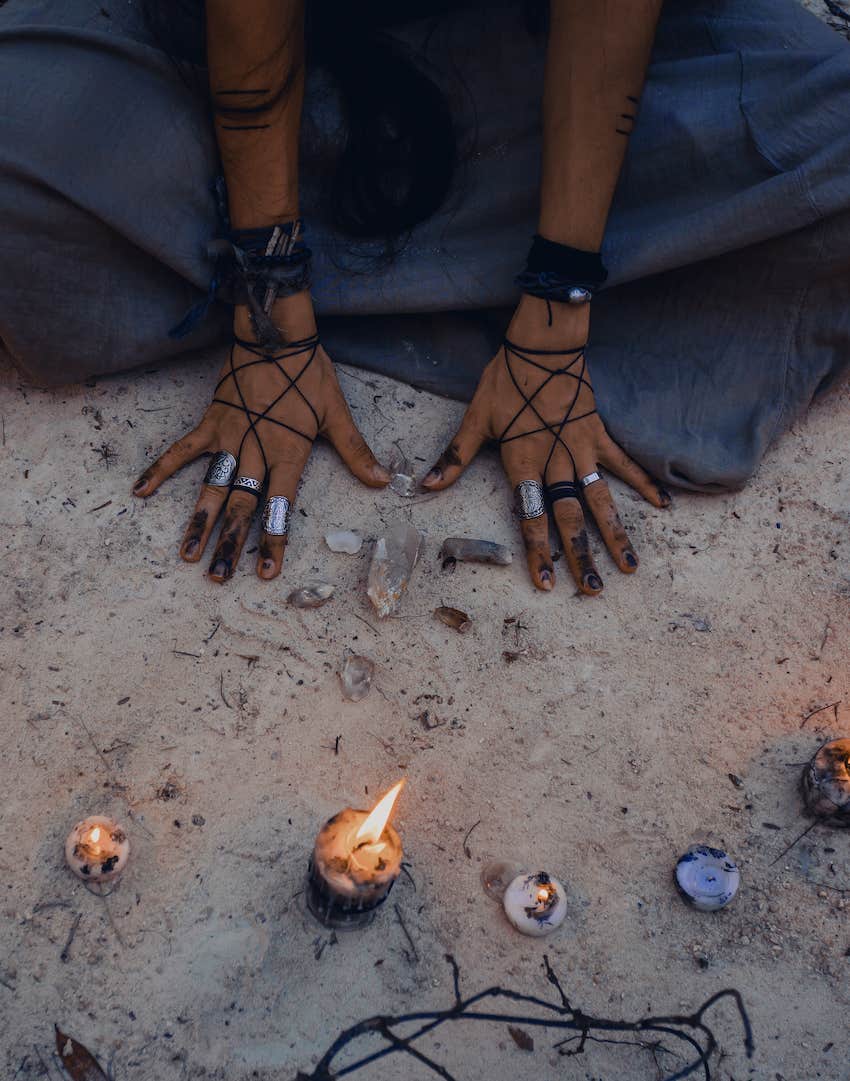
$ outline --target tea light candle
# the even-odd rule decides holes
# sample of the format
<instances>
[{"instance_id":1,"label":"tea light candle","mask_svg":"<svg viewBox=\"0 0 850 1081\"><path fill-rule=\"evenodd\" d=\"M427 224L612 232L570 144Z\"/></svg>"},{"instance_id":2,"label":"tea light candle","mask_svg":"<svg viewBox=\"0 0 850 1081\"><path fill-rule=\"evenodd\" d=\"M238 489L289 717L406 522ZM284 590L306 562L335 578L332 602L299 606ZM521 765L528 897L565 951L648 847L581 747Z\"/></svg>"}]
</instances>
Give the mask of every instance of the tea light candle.
<instances>
[{"instance_id":1,"label":"tea light candle","mask_svg":"<svg viewBox=\"0 0 850 1081\"><path fill-rule=\"evenodd\" d=\"M512 880L504 893L503 904L506 915L511 924L523 934L538 937L548 934L564 921L567 909L564 887L559 881L545 872L530 873L524 872Z\"/></svg>"},{"instance_id":2,"label":"tea light candle","mask_svg":"<svg viewBox=\"0 0 850 1081\"><path fill-rule=\"evenodd\" d=\"M104 816L90 816L73 827L65 842L65 858L72 872L83 880L103 882L116 879L122 872L128 860L130 847L125 831L112 819Z\"/></svg>"},{"instance_id":3,"label":"tea light candle","mask_svg":"<svg viewBox=\"0 0 850 1081\"><path fill-rule=\"evenodd\" d=\"M311 912L326 926L336 928L354 928L368 925L373 920L379 906L385 901L400 872L403 853L400 837L388 821L396 800L404 783L403 779L383 797L371 812L347 808L330 819L319 832L308 868L307 902Z\"/></svg>"},{"instance_id":4,"label":"tea light candle","mask_svg":"<svg viewBox=\"0 0 850 1081\"><path fill-rule=\"evenodd\" d=\"M740 873L736 865L724 851L707 845L693 845L682 855L677 863L675 874L677 886L684 899L698 911L716 911L724 907L734 898L740 883Z\"/></svg>"}]
</instances>

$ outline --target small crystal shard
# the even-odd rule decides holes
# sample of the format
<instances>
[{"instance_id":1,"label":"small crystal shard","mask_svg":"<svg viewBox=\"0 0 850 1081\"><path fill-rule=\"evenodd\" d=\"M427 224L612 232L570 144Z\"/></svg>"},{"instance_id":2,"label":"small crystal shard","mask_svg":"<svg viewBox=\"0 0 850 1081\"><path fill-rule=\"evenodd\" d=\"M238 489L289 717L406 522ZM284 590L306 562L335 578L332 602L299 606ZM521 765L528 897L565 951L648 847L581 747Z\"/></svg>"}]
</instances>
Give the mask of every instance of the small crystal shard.
<instances>
[{"instance_id":1,"label":"small crystal shard","mask_svg":"<svg viewBox=\"0 0 850 1081\"><path fill-rule=\"evenodd\" d=\"M467 614L461 610L452 607L444 606L440 606L434 610L435 617L443 623L462 634L464 634L472 627L472 620Z\"/></svg>"},{"instance_id":2,"label":"small crystal shard","mask_svg":"<svg viewBox=\"0 0 850 1081\"><path fill-rule=\"evenodd\" d=\"M478 562L505 566L512 564L512 552L510 548L492 541L478 539L451 537L444 541L440 551L443 570L457 562Z\"/></svg>"},{"instance_id":3,"label":"small crystal shard","mask_svg":"<svg viewBox=\"0 0 850 1081\"><path fill-rule=\"evenodd\" d=\"M397 613L401 599L418 560L422 535L412 526L405 522L398 522L388 528L385 534L376 540L368 577L367 594L378 616L382 618Z\"/></svg>"},{"instance_id":4,"label":"small crystal shard","mask_svg":"<svg viewBox=\"0 0 850 1081\"><path fill-rule=\"evenodd\" d=\"M360 551L363 541L362 537L356 531L346 530L339 530L337 531L330 531L325 534L325 540L327 545L331 551L349 554L355 554Z\"/></svg>"},{"instance_id":5,"label":"small crystal shard","mask_svg":"<svg viewBox=\"0 0 850 1081\"><path fill-rule=\"evenodd\" d=\"M343 666L339 674L343 696L350 701L358 702L367 696L371 688L374 669L374 664L369 658L359 655L349 654L345 659Z\"/></svg>"},{"instance_id":6,"label":"small crystal shard","mask_svg":"<svg viewBox=\"0 0 850 1081\"><path fill-rule=\"evenodd\" d=\"M317 580L306 583L302 588L295 590L288 595L288 603L298 608L314 608L322 606L330 599L334 592L334 586L326 582Z\"/></svg>"},{"instance_id":7,"label":"small crystal shard","mask_svg":"<svg viewBox=\"0 0 850 1081\"><path fill-rule=\"evenodd\" d=\"M391 479L389 485L390 489L403 498L410 498L416 494L416 483L413 464L396 446L389 463L389 470L391 474Z\"/></svg>"}]
</instances>

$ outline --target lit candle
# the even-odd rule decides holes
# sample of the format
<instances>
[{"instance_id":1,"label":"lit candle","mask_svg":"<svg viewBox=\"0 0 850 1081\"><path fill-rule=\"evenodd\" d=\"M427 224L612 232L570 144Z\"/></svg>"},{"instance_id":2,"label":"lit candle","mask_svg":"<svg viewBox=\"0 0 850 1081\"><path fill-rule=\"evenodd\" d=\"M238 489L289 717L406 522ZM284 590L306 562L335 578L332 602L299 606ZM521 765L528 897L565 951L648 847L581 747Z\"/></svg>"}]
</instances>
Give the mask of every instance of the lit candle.
<instances>
[{"instance_id":1,"label":"lit candle","mask_svg":"<svg viewBox=\"0 0 850 1081\"><path fill-rule=\"evenodd\" d=\"M524 871L512 880L505 891L503 901L505 913L511 924L524 934L540 938L560 926L566 916L567 906L564 888L560 882L545 872L529 873Z\"/></svg>"},{"instance_id":2,"label":"lit candle","mask_svg":"<svg viewBox=\"0 0 850 1081\"><path fill-rule=\"evenodd\" d=\"M91 816L78 823L70 832L65 843L66 860L73 873L83 880L103 882L116 879L123 871L129 856L129 841L124 831L113 819L102 816Z\"/></svg>"},{"instance_id":3,"label":"lit candle","mask_svg":"<svg viewBox=\"0 0 850 1081\"><path fill-rule=\"evenodd\" d=\"M402 779L377 804L371 812L346 808L330 819L319 832L308 868L308 905L313 914L326 926L338 928L362 927L371 922L378 908L386 899L400 872L403 853L399 835L388 821L404 783Z\"/></svg>"}]
</instances>

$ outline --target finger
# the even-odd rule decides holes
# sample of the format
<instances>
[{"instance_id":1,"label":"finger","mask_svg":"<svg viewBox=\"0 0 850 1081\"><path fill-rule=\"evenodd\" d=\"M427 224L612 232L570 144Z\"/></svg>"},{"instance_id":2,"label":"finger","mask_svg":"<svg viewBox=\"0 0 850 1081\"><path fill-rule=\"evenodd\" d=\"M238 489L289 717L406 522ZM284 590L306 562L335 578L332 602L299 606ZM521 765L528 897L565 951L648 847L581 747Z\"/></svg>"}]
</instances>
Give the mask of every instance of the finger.
<instances>
[{"instance_id":1,"label":"finger","mask_svg":"<svg viewBox=\"0 0 850 1081\"><path fill-rule=\"evenodd\" d=\"M360 432L356 426L342 393L339 389L324 421L322 433L332 444L355 477L368 486L377 488L386 486L391 478L390 473L377 460Z\"/></svg>"},{"instance_id":2,"label":"finger","mask_svg":"<svg viewBox=\"0 0 850 1081\"><path fill-rule=\"evenodd\" d=\"M262 530L256 572L261 579L270 580L278 576L280 572L288 537L269 534ZM293 504L302 468L290 463L277 463L271 468L267 499L276 496L285 496Z\"/></svg>"},{"instance_id":3,"label":"finger","mask_svg":"<svg viewBox=\"0 0 850 1081\"><path fill-rule=\"evenodd\" d=\"M611 438L606 435L600 447L598 456L601 463L609 470L632 487L654 506L661 508L669 507L673 503L669 492L652 479L650 475L627 455Z\"/></svg>"},{"instance_id":4,"label":"finger","mask_svg":"<svg viewBox=\"0 0 850 1081\"><path fill-rule=\"evenodd\" d=\"M222 528L209 566L209 578L222 584L231 577L236 567L261 497L250 492L232 489L226 503ZM247 447L240 454L236 477L249 477L263 481L265 469L261 455L257 447Z\"/></svg>"},{"instance_id":5,"label":"finger","mask_svg":"<svg viewBox=\"0 0 850 1081\"><path fill-rule=\"evenodd\" d=\"M589 542L581 506L577 498L558 499L553 505L553 512L563 544L565 556L574 579L580 591L589 595L596 595L603 590L603 582L594 564L590 551Z\"/></svg>"},{"instance_id":6,"label":"finger","mask_svg":"<svg viewBox=\"0 0 850 1081\"><path fill-rule=\"evenodd\" d=\"M485 440L490 437L489 402L487 389L486 371L473 398L465 413L458 431L429 472L422 481L422 487L432 491L440 491L454 483L474 458Z\"/></svg>"},{"instance_id":7,"label":"finger","mask_svg":"<svg viewBox=\"0 0 850 1081\"><path fill-rule=\"evenodd\" d=\"M607 484L603 478L588 485L584 490L585 500L593 515L603 539L613 559L623 573L634 573L638 565L638 560L621 521Z\"/></svg>"},{"instance_id":8,"label":"finger","mask_svg":"<svg viewBox=\"0 0 850 1081\"><path fill-rule=\"evenodd\" d=\"M526 551L528 569L534 586L543 591L552 591L555 583L555 574L549 541L549 516L545 513L534 519L520 520L520 527ZM540 480L539 472L531 465L522 461L505 461L503 453L503 461L513 492L522 480Z\"/></svg>"},{"instance_id":9,"label":"finger","mask_svg":"<svg viewBox=\"0 0 850 1081\"><path fill-rule=\"evenodd\" d=\"M193 515L186 529L180 549L180 555L186 562L195 563L201 559L213 528L229 493L229 487L222 485L211 485L204 483L201 488L201 493L196 504Z\"/></svg>"},{"instance_id":10,"label":"finger","mask_svg":"<svg viewBox=\"0 0 850 1081\"><path fill-rule=\"evenodd\" d=\"M147 497L153 494L164 481L185 465L194 460L210 448L210 435L203 423L173 444L167 451L142 473L133 487L133 494L138 497Z\"/></svg>"}]
</instances>

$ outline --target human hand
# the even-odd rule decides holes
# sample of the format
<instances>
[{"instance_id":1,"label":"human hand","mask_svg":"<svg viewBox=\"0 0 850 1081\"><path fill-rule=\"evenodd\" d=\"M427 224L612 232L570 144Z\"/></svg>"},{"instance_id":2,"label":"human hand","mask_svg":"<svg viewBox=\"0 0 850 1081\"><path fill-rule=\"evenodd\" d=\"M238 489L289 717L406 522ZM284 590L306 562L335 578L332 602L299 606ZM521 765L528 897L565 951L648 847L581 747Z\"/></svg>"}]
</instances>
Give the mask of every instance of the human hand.
<instances>
[{"instance_id":1,"label":"human hand","mask_svg":"<svg viewBox=\"0 0 850 1081\"><path fill-rule=\"evenodd\" d=\"M251 332L246 310L237 307L234 323L235 338L211 402L198 426L171 446L158 460L144 471L133 488L133 495L147 499L172 474L204 453L229 452L238 462L232 477L252 477L268 487L266 498L283 495L293 504L301 474L317 434L329 439L356 478L372 488L386 486L391 475L379 464L354 423L330 359L318 341L309 293L300 293L276 302L272 317L292 344L269 353L250 343ZM225 582L233 575L261 495L204 482L180 548L180 556L189 563L199 562L222 509L225 518L208 572L212 581ZM256 572L261 579L272 579L280 573L287 537L262 530Z\"/></svg>"},{"instance_id":2,"label":"human hand","mask_svg":"<svg viewBox=\"0 0 850 1081\"><path fill-rule=\"evenodd\" d=\"M524 294L507 331L505 343L485 369L458 432L421 484L429 491L440 491L455 482L487 439L499 441L503 465L513 488L527 479L545 485L579 481L602 466L626 482L656 507L669 507L672 498L610 438L597 412L583 345L588 338L589 306L553 305L550 327L546 302ZM566 559L579 590L588 595L599 594L604 586L591 554L580 498L560 498L548 504L560 534ZM579 489L619 570L628 574L637 570L638 559L624 529L604 478ZM549 540L549 515L520 521L530 574L536 588L549 591L554 587L555 575Z\"/></svg>"}]
</instances>

